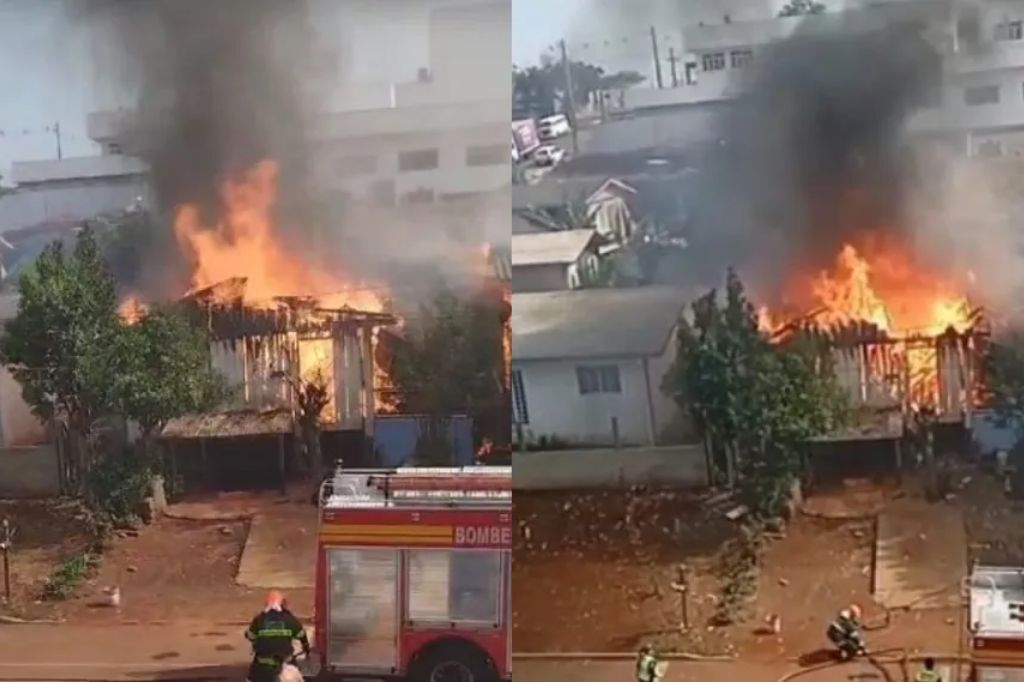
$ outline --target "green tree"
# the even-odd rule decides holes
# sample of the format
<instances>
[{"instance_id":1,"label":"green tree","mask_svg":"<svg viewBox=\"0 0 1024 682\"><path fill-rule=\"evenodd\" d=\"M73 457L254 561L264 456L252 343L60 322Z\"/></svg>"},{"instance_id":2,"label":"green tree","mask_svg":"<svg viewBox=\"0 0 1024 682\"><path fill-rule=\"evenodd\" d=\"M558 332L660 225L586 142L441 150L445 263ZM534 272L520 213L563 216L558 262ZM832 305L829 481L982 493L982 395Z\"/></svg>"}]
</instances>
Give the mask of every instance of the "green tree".
<instances>
[{"instance_id":1,"label":"green tree","mask_svg":"<svg viewBox=\"0 0 1024 682\"><path fill-rule=\"evenodd\" d=\"M512 66L513 108L516 116L542 117L566 111L567 89L564 67L560 61L546 59L538 66L531 66L524 69ZM608 73L601 67L583 62L570 60L570 69L573 83L574 103L577 107L586 106L593 94L604 90L625 88L641 83L646 79L635 71Z\"/></svg>"},{"instance_id":2,"label":"green tree","mask_svg":"<svg viewBox=\"0 0 1024 682\"><path fill-rule=\"evenodd\" d=\"M441 431L437 423L447 416L460 413L469 414L478 425L481 418L504 406L507 396L504 369L501 310L487 297L461 299L450 291L444 290L438 294L430 305L421 306L419 315L406 339L395 348L391 377L396 390L400 411L428 415L430 422L424 432L431 458Z\"/></svg>"},{"instance_id":3,"label":"green tree","mask_svg":"<svg viewBox=\"0 0 1024 682\"><path fill-rule=\"evenodd\" d=\"M710 458L721 454L730 486L740 482L749 505L759 516L778 513L796 476L800 473L802 447L809 437L824 434L842 423L847 406L823 360L824 355L806 339L798 338L781 347L771 343L759 331L755 312L736 273L729 271L724 306L720 302L715 289L693 303L693 322L680 327L676 360L666 377L664 387L682 408L690 411L705 438Z\"/></svg>"},{"instance_id":4,"label":"green tree","mask_svg":"<svg viewBox=\"0 0 1024 682\"><path fill-rule=\"evenodd\" d=\"M822 14L827 11L827 7L823 4L814 0L791 0L778 13L778 17L785 17Z\"/></svg>"},{"instance_id":5,"label":"green tree","mask_svg":"<svg viewBox=\"0 0 1024 682\"><path fill-rule=\"evenodd\" d=\"M206 334L197 328L184 312L171 306L149 310L136 324L119 324L106 348L91 354L90 380L106 387L106 404L111 411L136 422L142 431L144 448L150 451L152 437L172 418L213 408L227 396L225 381L212 367L209 340Z\"/></svg>"}]
</instances>

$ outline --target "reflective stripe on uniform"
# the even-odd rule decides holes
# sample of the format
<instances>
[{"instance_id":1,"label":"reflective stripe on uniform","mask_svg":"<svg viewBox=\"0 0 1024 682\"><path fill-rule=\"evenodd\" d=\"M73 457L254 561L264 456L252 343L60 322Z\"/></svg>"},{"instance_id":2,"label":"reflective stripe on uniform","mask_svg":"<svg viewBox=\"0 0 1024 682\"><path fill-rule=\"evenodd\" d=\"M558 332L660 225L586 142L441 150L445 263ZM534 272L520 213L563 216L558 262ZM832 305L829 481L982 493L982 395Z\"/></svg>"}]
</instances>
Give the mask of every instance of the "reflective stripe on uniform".
<instances>
[{"instance_id":1,"label":"reflective stripe on uniform","mask_svg":"<svg viewBox=\"0 0 1024 682\"><path fill-rule=\"evenodd\" d=\"M276 625L274 626L260 628L255 634L256 638L262 638L281 637L292 638L292 632L290 628L282 625Z\"/></svg>"},{"instance_id":2,"label":"reflective stripe on uniform","mask_svg":"<svg viewBox=\"0 0 1024 682\"><path fill-rule=\"evenodd\" d=\"M937 671L922 670L917 675L914 682L942 682L941 676Z\"/></svg>"}]
</instances>

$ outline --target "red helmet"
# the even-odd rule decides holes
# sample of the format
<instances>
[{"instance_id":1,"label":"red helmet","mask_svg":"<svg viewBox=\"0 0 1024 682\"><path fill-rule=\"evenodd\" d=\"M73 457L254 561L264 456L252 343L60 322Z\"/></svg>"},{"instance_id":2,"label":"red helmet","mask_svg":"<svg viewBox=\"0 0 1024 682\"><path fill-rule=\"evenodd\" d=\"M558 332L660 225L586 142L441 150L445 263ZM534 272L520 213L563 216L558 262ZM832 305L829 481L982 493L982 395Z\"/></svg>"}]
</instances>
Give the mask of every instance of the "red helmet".
<instances>
[{"instance_id":1,"label":"red helmet","mask_svg":"<svg viewBox=\"0 0 1024 682\"><path fill-rule=\"evenodd\" d=\"M265 610L273 610L280 611L285 607L286 603L285 597L281 592L274 590L267 593L265 604Z\"/></svg>"}]
</instances>

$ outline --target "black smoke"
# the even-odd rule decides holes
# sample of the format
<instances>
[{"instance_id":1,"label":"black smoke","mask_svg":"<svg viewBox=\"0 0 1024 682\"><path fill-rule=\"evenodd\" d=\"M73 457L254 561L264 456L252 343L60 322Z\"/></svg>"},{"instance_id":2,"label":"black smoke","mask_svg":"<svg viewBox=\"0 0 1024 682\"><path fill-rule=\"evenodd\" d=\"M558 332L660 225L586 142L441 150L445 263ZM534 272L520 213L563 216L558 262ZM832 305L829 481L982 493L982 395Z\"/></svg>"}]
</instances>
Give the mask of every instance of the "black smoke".
<instances>
[{"instance_id":1,"label":"black smoke","mask_svg":"<svg viewBox=\"0 0 1024 682\"><path fill-rule=\"evenodd\" d=\"M693 246L707 255L708 277L720 278L723 264L735 265L767 296L786 279L785 275L794 264L828 266L843 243L867 231L898 231L906 229L906 212L918 178L906 131L907 118L937 94L939 83L939 60L936 51L923 36L923 25L900 23L874 28L844 26L833 19L813 20L813 27L758 53L741 96L722 121L716 151L704 173L702 199L695 208L699 227Z\"/></svg>"}]
</instances>

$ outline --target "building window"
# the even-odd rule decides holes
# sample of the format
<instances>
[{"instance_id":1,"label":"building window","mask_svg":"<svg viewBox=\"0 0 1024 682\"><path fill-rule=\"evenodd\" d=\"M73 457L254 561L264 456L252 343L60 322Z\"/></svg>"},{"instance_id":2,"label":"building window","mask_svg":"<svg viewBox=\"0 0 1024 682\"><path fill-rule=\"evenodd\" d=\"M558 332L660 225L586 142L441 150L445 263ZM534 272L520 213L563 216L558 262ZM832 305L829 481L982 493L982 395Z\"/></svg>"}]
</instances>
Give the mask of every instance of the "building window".
<instances>
[{"instance_id":1,"label":"building window","mask_svg":"<svg viewBox=\"0 0 1024 682\"><path fill-rule=\"evenodd\" d=\"M400 152L398 157L399 171L405 172L410 171L430 170L438 168L438 149L423 149L411 151Z\"/></svg>"},{"instance_id":2,"label":"building window","mask_svg":"<svg viewBox=\"0 0 1024 682\"><path fill-rule=\"evenodd\" d=\"M529 424L529 416L525 393L525 389L521 370L513 370L511 373L511 378L513 405L513 415L514 423L519 424Z\"/></svg>"},{"instance_id":3,"label":"building window","mask_svg":"<svg viewBox=\"0 0 1024 682\"><path fill-rule=\"evenodd\" d=\"M716 71L725 69L725 53L710 53L702 56L702 62L703 70L707 72L712 71Z\"/></svg>"},{"instance_id":4,"label":"building window","mask_svg":"<svg viewBox=\"0 0 1024 682\"><path fill-rule=\"evenodd\" d=\"M485 145L481 146L471 146L466 149L466 164L471 167L488 166L503 166L508 164L508 157L504 155L509 151L502 145Z\"/></svg>"},{"instance_id":5,"label":"building window","mask_svg":"<svg viewBox=\"0 0 1024 682\"><path fill-rule=\"evenodd\" d=\"M580 395L598 393L621 393L621 386L618 365L604 365L602 366L578 366L576 370Z\"/></svg>"},{"instance_id":6,"label":"building window","mask_svg":"<svg viewBox=\"0 0 1024 682\"><path fill-rule=\"evenodd\" d=\"M1003 156L1003 149L1001 141L990 139L979 141L974 152L976 157L987 158L997 158Z\"/></svg>"},{"instance_id":7,"label":"building window","mask_svg":"<svg viewBox=\"0 0 1024 682\"><path fill-rule=\"evenodd\" d=\"M411 204L434 203L434 189L420 187L415 190L407 192L402 196L402 203L407 204Z\"/></svg>"},{"instance_id":8,"label":"building window","mask_svg":"<svg viewBox=\"0 0 1024 682\"><path fill-rule=\"evenodd\" d=\"M1019 41L1024 39L1024 21L1006 21L995 26L995 39L999 41Z\"/></svg>"},{"instance_id":9,"label":"building window","mask_svg":"<svg viewBox=\"0 0 1024 682\"><path fill-rule=\"evenodd\" d=\"M752 50L737 50L731 52L730 57L731 68L744 68L750 64L753 60L753 54Z\"/></svg>"},{"instance_id":10,"label":"building window","mask_svg":"<svg viewBox=\"0 0 1024 682\"><path fill-rule=\"evenodd\" d=\"M370 155L357 155L355 156L348 156L339 158L335 164L336 172L339 177L349 177L374 174L377 170L377 157Z\"/></svg>"},{"instance_id":11,"label":"building window","mask_svg":"<svg viewBox=\"0 0 1024 682\"><path fill-rule=\"evenodd\" d=\"M1000 99L999 85L986 85L966 88L964 91L964 101L967 106L977 106L998 103Z\"/></svg>"}]
</instances>

